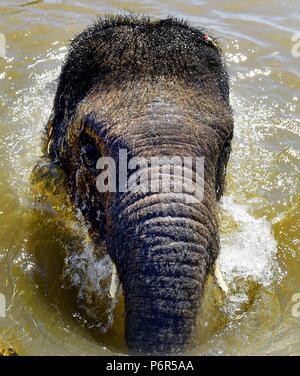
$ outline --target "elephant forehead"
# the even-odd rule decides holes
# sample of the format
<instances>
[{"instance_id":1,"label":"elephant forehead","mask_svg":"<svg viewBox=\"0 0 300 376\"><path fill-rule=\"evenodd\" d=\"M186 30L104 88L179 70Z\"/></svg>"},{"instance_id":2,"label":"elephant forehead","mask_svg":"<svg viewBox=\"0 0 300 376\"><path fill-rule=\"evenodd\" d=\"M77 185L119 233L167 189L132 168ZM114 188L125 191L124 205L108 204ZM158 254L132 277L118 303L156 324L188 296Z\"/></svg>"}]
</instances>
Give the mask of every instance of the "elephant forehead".
<instances>
[{"instance_id":1,"label":"elephant forehead","mask_svg":"<svg viewBox=\"0 0 300 376\"><path fill-rule=\"evenodd\" d=\"M204 98L202 102L198 99L198 107L190 105L194 101L195 93L190 89L184 90L177 88L173 94L169 88L160 89L159 95L153 88L143 88L137 96L140 85L130 89L105 91L101 88L93 90L78 110L79 114L86 113L85 120L90 128L101 138L105 138L113 147L117 145L129 148L143 148L150 144L153 148L167 146L180 147L188 147L194 153L205 145L209 148L209 144L219 144L231 130L226 119L230 119L228 108L224 109L221 104L215 104L221 108L218 112L208 97Z\"/></svg>"},{"instance_id":2,"label":"elephant forehead","mask_svg":"<svg viewBox=\"0 0 300 376\"><path fill-rule=\"evenodd\" d=\"M106 151L112 156L118 156L121 149L126 149L128 155L135 156L154 156L159 155L182 156L186 157L193 156L205 156L207 157L216 152L216 147L218 144L218 135L210 128L201 123L195 124L193 120L183 115L167 115L163 114L159 115L155 114L155 116L143 116L133 119L125 119L115 124L111 124L96 120L89 123L92 128L88 130L88 134L93 134L96 139L97 143L104 143Z\"/></svg>"}]
</instances>

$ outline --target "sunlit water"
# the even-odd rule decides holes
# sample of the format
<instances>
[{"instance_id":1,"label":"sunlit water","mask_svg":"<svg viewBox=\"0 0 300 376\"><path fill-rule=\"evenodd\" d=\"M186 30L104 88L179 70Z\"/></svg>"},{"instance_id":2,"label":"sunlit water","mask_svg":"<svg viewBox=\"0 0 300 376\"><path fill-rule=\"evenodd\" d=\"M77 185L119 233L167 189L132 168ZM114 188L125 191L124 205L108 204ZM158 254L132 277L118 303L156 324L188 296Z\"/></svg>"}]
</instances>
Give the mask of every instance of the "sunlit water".
<instances>
[{"instance_id":1,"label":"sunlit water","mask_svg":"<svg viewBox=\"0 0 300 376\"><path fill-rule=\"evenodd\" d=\"M124 317L122 295L115 301L108 296L111 267L110 259L105 253L96 257L79 215L70 210L57 176L39 190L48 192L50 202L41 198L37 204L32 198L29 176L39 154L42 132L51 108L61 64L66 53L68 41L97 15L127 9L162 17L172 14L187 19L193 24L208 28L212 33L220 38L231 75L231 100L235 115L235 136L228 174L227 192L221 203L222 247L219 262L230 291L226 297L221 294L211 277L208 281L202 312L199 318L198 343L193 354L300 354L300 318L292 316L292 295L300 293L299 188L299 147L300 143L299 76L300 58L292 57L292 36L299 31L299 8L296 1L280 1L241 3L230 1L118 1L48 1L0 1L0 32L6 36L6 58L0 58L0 111L1 117L0 140L1 173L0 186L0 292L7 297L7 318L0 318L0 344L13 344L19 353L24 355L59 354L96 354L126 353L122 332Z\"/></svg>"}]
</instances>

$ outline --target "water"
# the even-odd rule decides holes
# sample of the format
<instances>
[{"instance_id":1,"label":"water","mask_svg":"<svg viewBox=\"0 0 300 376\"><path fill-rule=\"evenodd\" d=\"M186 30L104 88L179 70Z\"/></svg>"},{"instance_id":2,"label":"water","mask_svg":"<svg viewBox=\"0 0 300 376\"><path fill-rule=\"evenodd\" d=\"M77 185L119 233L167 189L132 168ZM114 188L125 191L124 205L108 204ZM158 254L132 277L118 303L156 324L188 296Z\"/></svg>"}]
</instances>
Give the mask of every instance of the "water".
<instances>
[{"instance_id":1,"label":"water","mask_svg":"<svg viewBox=\"0 0 300 376\"><path fill-rule=\"evenodd\" d=\"M97 16L124 9L161 17L172 15L185 18L194 24L208 28L213 35L220 37L231 76L231 100L235 115L235 136L229 168L227 192L221 206L222 228L222 248L220 258L220 266L230 290L228 295L224 297L209 277L198 333L199 342L193 354L300 354L300 319L292 315L293 295L300 292L299 188L300 122L299 91L300 57L293 57L292 50L295 43L291 37L299 31L300 8L297 1L254 1L250 3L230 1L106 1L0 1L0 31L6 38L6 58L0 58L0 164L0 293L6 297L7 318L0 318L0 343L14 345L19 353L24 355L59 354L99 354L126 353L123 337L123 304L121 294L115 302L108 297L111 267L109 258L104 254L96 257L79 218L73 215L67 205L63 205L64 193L59 191L59 184L50 181L47 190L51 192L53 209L42 199L38 205L33 202L30 192L29 175L40 152L41 132L49 115L57 79L68 41Z\"/></svg>"}]
</instances>

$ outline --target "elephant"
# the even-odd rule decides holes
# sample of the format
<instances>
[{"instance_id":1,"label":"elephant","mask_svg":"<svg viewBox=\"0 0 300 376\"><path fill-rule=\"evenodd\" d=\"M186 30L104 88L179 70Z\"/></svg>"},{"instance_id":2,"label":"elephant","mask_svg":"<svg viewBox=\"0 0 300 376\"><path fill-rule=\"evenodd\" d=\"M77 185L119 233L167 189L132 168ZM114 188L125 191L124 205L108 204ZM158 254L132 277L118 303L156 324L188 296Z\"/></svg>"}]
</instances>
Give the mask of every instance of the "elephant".
<instances>
[{"instance_id":1,"label":"elephant","mask_svg":"<svg viewBox=\"0 0 300 376\"><path fill-rule=\"evenodd\" d=\"M130 354L174 354L183 353L193 346L193 336L207 278L214 270L220 248L218 202L224 193L226 171L230 153L234 122L229 97L229 77L219 43L204 30L176 18L154 19L150 17L133 15L99 17L94 24L75 37L71 43L60 73L52 111L45 132L44 153L54 166L59 166L65 173L69 196L75 208L80 211L88 228L95 248L104 246L115 267L112 290L116 290L119 280L122 285L125 303L125 338ZM189 201L190 190L178 192L171 187L170 191L132 190L100 191L97 186L99 175L98 161L106 157L115 160L116 180L120 179L120 150L126 150L128 158L144 158L148 163L152 157L167 157L175 155L180 157L203 158L203 196ZM147 174L153 172L154 180L159 178L162 169L149 166ZM190 171L193 181L197 173L192 162L185 169ZM129 179L138 169L130 169L126 175Z\"/></svg>"}]
</instances>

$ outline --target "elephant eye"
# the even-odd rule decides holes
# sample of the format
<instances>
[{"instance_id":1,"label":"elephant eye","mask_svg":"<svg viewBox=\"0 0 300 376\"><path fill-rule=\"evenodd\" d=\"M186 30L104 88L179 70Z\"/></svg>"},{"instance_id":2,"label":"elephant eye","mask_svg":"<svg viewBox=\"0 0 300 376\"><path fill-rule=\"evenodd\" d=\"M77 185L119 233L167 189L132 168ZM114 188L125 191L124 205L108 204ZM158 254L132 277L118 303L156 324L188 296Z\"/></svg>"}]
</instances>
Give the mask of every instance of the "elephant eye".
<instances>
[{"instance_id":1,"label":"elephant eye","mask_svg":"<svg viewBox=\"0 0 300 376\"><path fill-rule=\"evenodd\" d=\"M82 136L80 142L81 140L80 158L82 163L86 165L87 167L96 168L96 166L97 162L100 157L100 153L99 148L96 144L92 137L90 137L90 136L86 134Z\"/></svg>"},{"instance_id":2,"label":"elephant eye","mask_svg":"<svg viewBox=\"0 0 300 376\"><path fill-rule=\"evenodd\" d=\"M83 162L89 166L93 166L96 165L98 159L97 156L98 155L96 147L90 144L87 145L81 148L81 157Z\"/></svg>"}]
</instances>

